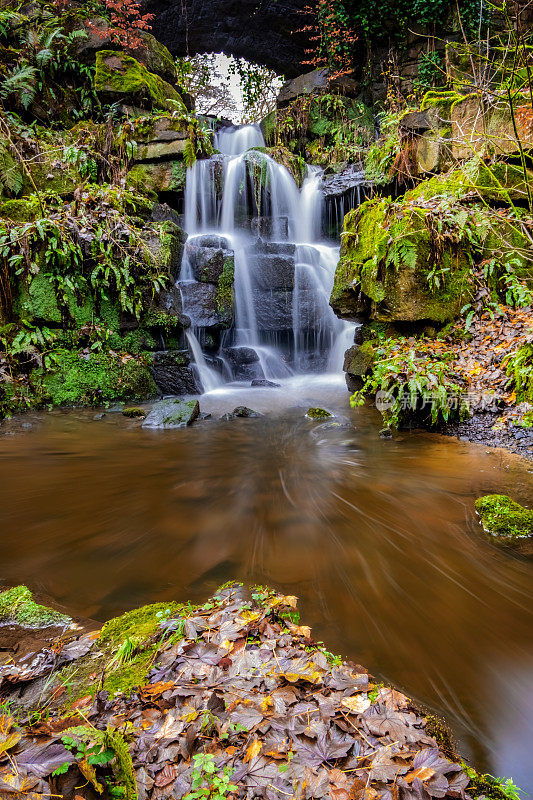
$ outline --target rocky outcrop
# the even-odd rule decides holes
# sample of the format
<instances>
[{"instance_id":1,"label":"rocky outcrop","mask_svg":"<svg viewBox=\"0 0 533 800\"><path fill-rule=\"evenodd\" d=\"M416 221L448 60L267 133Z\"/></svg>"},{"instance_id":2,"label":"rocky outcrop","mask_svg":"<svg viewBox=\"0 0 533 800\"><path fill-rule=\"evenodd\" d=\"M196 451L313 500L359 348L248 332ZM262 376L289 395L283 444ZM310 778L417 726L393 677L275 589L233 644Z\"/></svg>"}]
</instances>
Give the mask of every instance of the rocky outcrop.
<instances>
[{"instance_id":1,"label":"rocky outcrop","mask_svg":"<svg viewBox=\"0 0 533 800\"><path fill-rule=\"evenodd\" d=\"M140 108L172 110L183 106L181 98L176 89L158 75L149 71L146 66L122 51L102 50L96 54L95 90L104 98L112 102L121 101Z\"/></svg>"}]
</instances>

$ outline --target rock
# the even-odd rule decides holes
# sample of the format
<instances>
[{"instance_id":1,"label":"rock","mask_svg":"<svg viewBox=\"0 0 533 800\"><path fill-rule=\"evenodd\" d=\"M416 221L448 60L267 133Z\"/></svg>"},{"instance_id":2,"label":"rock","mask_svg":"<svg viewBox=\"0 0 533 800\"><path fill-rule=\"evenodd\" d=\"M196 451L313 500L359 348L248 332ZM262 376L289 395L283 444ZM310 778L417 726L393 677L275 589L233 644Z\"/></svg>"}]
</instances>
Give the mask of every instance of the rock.
<instances>
[{"instance_id":1,"label":"rock","mask_svg":"<svg viewBox=\"0 0 533 800\"><path fill-rule=\"evenodd\" d=\"M32 593L28 587L22 585L0 592L0 625L17 625L24 628L36 629L50 627L68 627L72 622L71 618L57 611L35 602Z\"/></svg>"},{"instance_id":2,"label":"rock","mask_svg":"<svg viewBox=\"0 0 533 800\"><path fill-rule=\"evenodd\" d=\"M141 163L135 164L126 176L126 185L143 192L152 192L156 194L167 193L180 195L184 192L186 183L186 168L183 161L161 161L163 162Z\"/></svg>"},{"instance_id":3,"label":"rock","mask_svg":"<svg viewBox=\"0 0 533 800\"><path fill-rule=\"evenodd\" d=\"M296 251L296 244L289 242L282 242L263 241L262 239L258 239L250 250L254 254L258 252L268 254L277 254L290 256L294 256Z\"/></svg>"},{"instance_id":4,"label":"rock","mask_svg":"<svg viewBox=\"0 0 533 800\"><path fill-rule=\"evenodd\" d=\"M280 91L277 98L277 103L278 109L286 106L294 100L303 95L319 95L333 88L342 88L345 94L356 93L358 89L358 83L347 76L342 76L336 79L330 80L329 76L330 72L327 68L321 68L301 75L291 80L285 82Z\"/></svg>"},{"instance_id":5,"label":"rock","mask_svg":"<svg viewBox=\"0 0 533 800\"><path fill-rule=\"evenodd\" d=\"M121 51L104 50L97 52L96 61L95 88L97 92L114 101L126 98L135 104L140 104L145 107L167 110L175 110L176 104L182 105L180 96L174 88L160 77L151 72L142 64L134 58Z\"/></svg>"},{"instance_id":6,"label":"rock","mask_svg":"<svg viewBox=\"0 0 533 800\"><path fill-rule=\"evenodd\" d=\"M230 327L233 315L233 308L223 303L218 286L207 283L195 282L181 285L181 290L183 297L183 307L187 309L187 314L195 327L212 327L225 328Z\"/></svg>"},{"instance_id":7,"label":"rock","mask_svg":"<svg viewBox=\"0 0 533 800\"><path fill-rule=\"evenodd\" d=\"M128 407L124 407L122 411L122 415L128 418L143 418L148 415L148 411L141 407L137 407L132 406Z\"/></svg>"},{"instance_id":8,"label":"rock","mask_svg":"<svg viewBox=\"0 0 533 800\"><path fill-rule=\"evenodd\" d=\"M292 177L298 187L301 188L307 172L307 167L305 163L288 149L282 145L276 145L269 147L253 147L246 153L245 160L248 165L250 177L252 181L261 180L262 165L265 160L262 156L263 154L268 156L277 163L285 168Z\"/></svg>"},{"instance_id":9,"label":"rock","mask_svg":"<svg viewBox=\"0 0 533 800\"><path fill-rule=\"evenodd\" d=\"M485 155L489 143L491 152L505 155L520 152L520 146L525 150L533 148L533 111L531 107L531 98L525 95L517 95L513 103L513 108L518 137L515 133L510 106L506 98L495 98L488 112L481 112L478 97L471 95L454 103L451 110L452 134L452 151L455 159L469 159L476 155Z\"/></svg>"},{"instance_id":10,"label":"rock","mask_svg":"<svg viewBox=\"0 0 533 800\"><path fill-rule=\"evenodd\" d=\"M346 379L347 385L351 392L361 389L363 383L362 378L371 371L375 358L374 346L369 342L365 342L359 345L354 345L345 352L343 369L346 374Z\"/></svg>"},{"instance_id":11,"label":"rock","mask_svg":"<svg viewBox=\"0 0 533 800\"><path fill-rule=\"evenodd\" d=\"M365 180L365 175L364 170L361 165L352 164L347 166L336 173L325 177L322 186L322 192L325 199L340 198L351 190L360 187L363 189L372 186L371 182Z\"/></svg>"},{"instance_id":12,"label":"rock","mask_svg":"<svg viewBox=\"0 0 533 800\"><path fill-rule=\"evenodd\" d=\"M262 379L264 375L257 352L253 348L238 346L223 348L222 354L231 371L232 375L235 380L240 380L244 381L249 380Z\"/></svg>"},{"instance_id":13,"label":"rock","mask_svg":"<svg viewBox=\"0 0 533 800\"><path fill-rule=\"evenodd\" d=\"M234 409L231 413L227 413L220 417L221 420L232 420L238 418L258 418L263 416L262 414L244 406L239 406Z\"/></svg>"},{"instance_id":14,"label":"rock","mask_svg":"<svg viewBox=\"0 0 533 800\"><path fill-rule=\"evenodd\" d=\"M153 353L152 375L159 390L165 395L178 395L197 394L201 392L201 386L197 376L190 362L188 351L175 351L167 350Z\"/></svg>"},{"instance_id":15,"label":"rock","mask_svg":"<svg viewBox=\"0 0 533 800\"><path fill-rule=\"evenodd\" d=\"M295 265L294 258L288 255L266 254L261 254L256 257L254 267L254 274L256 286L260 289L273 291L278 290L287 290L291 291L294 289L295 273Z\"/></svg>"},{"instance_id":16,"label":"rock","mask_svg":"<svg viewBox=\"0 0 533 800\"><path fill-rule=\"evenodd\" d=\"M431 127L427 110L417 110L415 111L408 112L401 117L400 124L402 128L419 133L429 130Z\"/></svg>"},{"instance_id":17,"label":"rock","mask_svg":"<svg viewBox=\"0 0 533 800\"><path fill-rule=\"evenodd\" d=\"M307 411L305 416L310 419L321 420L331 418L335 416L328 411L322 408L318 407L310 407Z\"/></svg>"},{"instance_id":18,"label":"rock","mask_svg":"<svg viewBox=\"0 0 533 800\"><path fill-rule=\"evenodd\" d=\"M428 274L434 263L435 256L430 229L425 217L433 212L407 202L409 193L405 193L405 204L393 204L389 197L367 201L346 216L340 258L336 271L330 302L337 315L352 318L366 314L369 319L387 322L408 322L445 323L458 316L461 308L470 299L472 276L469 259L468 247L458 247L452 237L443 248L437 268L442 270L443 279L438 287L430 285ZM401 242L401 250L391 256L391 249L397 248Z\"/></svg>"},{"instance_id":19,"label":"rock","mask_svg":"<svg viewBox=\"0 0 533 800\"><path fill-rule=\"evenodd\" d=\"M187 143L187 134L181 138L167 142L152 142L145 145L139 146L136 158L136 161L142 162L161 161L171 161L183 158Z\"/></svg>"},{"instance_id":20,"label":"rock","mask_svg":"<svg viewBox=\"0 0 533 800\"><path fill-rule=\"evenodd\" d=\"M147 256L157 271L163 272L175 280L178 276L180 270L184 246L187 236L185 232L172 221L167 220L162 222L153 222L143 230L142 236Z\"/></svg>"},{"instance_id":21,"label":"rock","mask_svg":"<svg viewBox=\"0 0 533 800\"><path fill-rule=\"evenodd\" d=\"M379 431L379 434L380 438L385 439L392 439L392 432L390 428L385 427Z\"/></svg>"},{"instance_id":22,"label":"rock","mask_svg":"<svg viewBox=\"0 0 533 800\"><path fill-rule=\"evenodd\" d=\"M234 260L233 251L229 250L224 250L219 247L200 246L195 239L187 241L186 250L194 277L196 281L218 284L222 276L225 269L233 276L234 268Z\"/></svg>"},{"instance_id":23,"label":"rock","mask_svg":"<svg viewBox=\"0 0 533 800\"><path fill-rule=\"evenodd\" d=\"M282 217L275 218L269 217L253 217L250 224L252 235L259 237L270 237L274 236L283 237L288 237L288 217Z\"/></svg>"},{"instance_id":24,"label":"rock","mask_svg":"<svg viewBox=\"0 0 533 800\"><path fill-rule=\"evenodd\" d=\"M270 387L275 388L280 387L280 384L274 382L266 379L255 379L251 381L251 387Z\"/></svg>"},{"instance_id":25,"label":"rock","mask_svg":"<svg viewBox=\"0 0 533 800\"><path fill-rule=\"evenodd\" d=\"M162 428L167 429L184 427L190 425L199 415L200 409L198 400L191 400L187 401L174 399L167 399L154 404L151 411L141 425L144 428Z\"/></svg>"},{"instance_id":26,"label":"rock","mask_svg":"<svg viewBox=\"0 0 533 800\"><path fill-rule=\"evenodd\" d=\"M93 419L94 421L98 421L104 418L105 418L106 414L104 413L100 413L95 415L94 414Z\"/></svg>"},{"instance_id":27,"label":"rock","mask_svg":"<svg viewBox=\"0 0 533 800\"><path fill-rule=\"evenodd\" d=\"M507 496L494 494L484 496L475 500L475 508L480 517L482 526L494 542L500 545L514 549L524 555L533 556L533 510L528 510Z\"/></svg>"},{"instance_id":28,"label":"rock","mask_svg":"<svg viewBox=\"0 0 533 800\"><path fill-rule=\"evenodd\" d=\"M190 238L189 237L188 244L201 247L214 248L219 248L223 250L232 250L230 240L217 234L201 234Z\"/></svg>"},{"instance_id":29,"label":"rock","mask_svg":"<svg viewBox=\"0 0 533 800\"><path fill-rule=\"evenodd\" d=\"M166 203L154 203L152 208L151 219L154 222L165 222L169 221L174 223L178 227L180 227L181 218L177 212Z\"/></svg>"}]
</instances>

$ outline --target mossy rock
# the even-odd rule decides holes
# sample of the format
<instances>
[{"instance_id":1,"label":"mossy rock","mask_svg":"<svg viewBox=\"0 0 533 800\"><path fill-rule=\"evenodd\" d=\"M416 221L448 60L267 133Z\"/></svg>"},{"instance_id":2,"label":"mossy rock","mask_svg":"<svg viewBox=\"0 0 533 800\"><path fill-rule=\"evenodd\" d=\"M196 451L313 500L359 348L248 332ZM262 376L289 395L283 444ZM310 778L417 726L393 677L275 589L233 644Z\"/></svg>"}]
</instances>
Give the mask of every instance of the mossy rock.
<instances>
[{"instance_id":1,"label":"mossy rock","mask_svg":"<svg viewBox=\"0 0 533 800\"><path fill-rule=\"evenodd\" d=\"M305 416L310 419L317 420L322 420L331 418L335 415L325 409L318 407L310 407L307 411Z\"/></svg>"},{"instance_id":2,"label":"mossy rock","mask_svg":"<svg viewBox=\"0 0 533 800\"><path fill-rule=\"evenodd\" d=\"M71 618L46 606L38 604L34 601L32 593L28 587L22 585L3 591L0 595L0 624L14 624L28 628L36 629L54 626L65 627L73 623Z\"/></svg>"},{"instance_id":3,"label":"mossy rock","mask_svg":"<svg viewBox=\"0 0 533 800\"><path fill-rule=\"evenodd\" d=\"M122 411L122 415L128 418L143 418L147 416L148 412L147 410L141 407L125 407Z\"/></svg>"},{"instance_id":4,"label":"mossy rock","mask_svg":"<svg viewBox=\"0 0 533 800\"><path fill-rule=\"evenodd\" d=\"M170 220L158 222L152 222L143 232L143 240L145 251L145 258L154 270L176 278L179 272L185 242L188 236L180 227Z\"/></svg>"},{"instance_id":5,"label":"mossy rock","mask_svg":"<svg viewBox=\"0 0 533 800\"><path fill-rule=\"evenodd\" d=\"M336 270L330 304L339 316L355 317L365 313L371 320L387 322L412 322L427 321L443 324L457 317L470 293L471 274L467 248L450 242L437 257L431 241L431 231L426 218L432 211L406 204L398 207L388 198L378 198L366 202L348 214L345 219L339 263ZM443 278L439 287L431 283L428 277L433 269L439 269Z\"/></svg>"},{"instance_id":6,"label":"mossy rock","mask_svg":"<svg viewBox=\"0 0 533 800\"><path fill-rule=\"evenodd\" d=\"M269 147L256 147L252 148L247 152L251 155L246 159L252 171L252 178L260 180L262 185L264 185L266 177L263 172L260 158L254 158L253 153L263 153L267 155L279 164L287 169L300 189L305 178L307 168L304 161L298 156L291 153L289 149L281 145ZM255 176L255 167L259 167L257 177Z\"/></svg>"},{"instance_id":7,"label":"mossy rock","mask_svg":"<svg viewBox=\"0 0 533 800\"><path fill-rule=\"evenodd\" d=\"M368 374L371 370L376 357L374 346L369 340L359 345L354 345L347 350L345 354L343 370L353 376L358 377L362 377Z\"/></svg>"},{"instance_id":8,"label":"mossy rock","mask_svg":"<svg viewBox=\"0 0 533 800\"><path fill-rule=\"evenodd\" d=\"M274 145L275 141L276 128L277 114L276 110L272 110L261 122L260 125L261 131L267 147Z\"/></svg>"},{"instance_id":9,"label":"mossy rock","mask_svg":"<svg viewBox=\"0 0 533 800\"><path fill-rule=\"evenodd\" d=\"M16 223L25 223L33 221L42 215L38 198L34 195L28 198L10 200L0 203L0 217Z\"/></svg>"},{"instance_id":10,"label":"mossy rock","mask_svg":"<svg viewBox=\"0 0 533 800\"><path fill-rule=\"evenodd\" d=\"M443 198L457 201L481 199L486 202L501 202L509 205L516 201L524 200L527 196L527 188L522 169L514 165L501 162L488 165L477 159L471 159L462 167L443 175L438 175L426 181L422 182L404 195L407 202ZM533 185L533 171L528 170L528 183Z\"/></svg>"},{"instance_id":11,"label":"mossy rock","mask_svg":"<svg viewBox=\"0 0 533 800\"><path fill-rule=\"evenodd\" d=\"M97 405L112 401L145 400L157 396L157 388L151 374L148 358L129 358L124 360L110 353L91 353L86 357L78 353L64 350L56 353L53 365L46 370L33 370L32 379L35 383L41 383L46 395L54 405Z\"/></svg>"},{"instance_id":12,"label":"mossy rock","mask_svg":"<svg viewBox=\"0 0 533 800\"><path fill-rule=\"evenodd\" d=\"M527 542L529 554L533 555L533 511L525 508L506 495L493 494L484 496L475 500L475 507L484 529L492 536L497 543L508 546L521 548Z\"/></svg>"},{"instance_id":13,"label":"mossy rock","mask_svg":"<svg viewBox=\"0 0 533 800\"><path fill-rule=\"evenodd\" d=\"M134 58L120 51L103 50L97 53L96 60L95 89L106 97L117 99L127 99L134 103L147 103L149 107L170 110L176 109L176 104L183 105L179 94L172 86L157 75L151 72L142 64Z\"/></svg>"},{"instance_id":14,"label":"mossy rock","mask_svg":"<svg viewBox=\"0 0 533 800\"><path fill-rule=\"evenodd\" d=\"M134 165L127 175L126 180L127 186L154 197L162 193L172 193L181 194L185 191L187 169L183 161L172 160L155 163L139 163Z\"/></svg>"},{"instance_id":15,"label":"mossy rock","mask_svg":"<svg viewBox=\"0 0 533 800\"><path fill-rule=\"evenodd\" d=\"M235 268L233 255L225 257L223 265L222 271L218 280L215 296L215 302L218 313L222 316L230 318L233 316L234 304L234 274Z\"/></svg>"}]
</instances>

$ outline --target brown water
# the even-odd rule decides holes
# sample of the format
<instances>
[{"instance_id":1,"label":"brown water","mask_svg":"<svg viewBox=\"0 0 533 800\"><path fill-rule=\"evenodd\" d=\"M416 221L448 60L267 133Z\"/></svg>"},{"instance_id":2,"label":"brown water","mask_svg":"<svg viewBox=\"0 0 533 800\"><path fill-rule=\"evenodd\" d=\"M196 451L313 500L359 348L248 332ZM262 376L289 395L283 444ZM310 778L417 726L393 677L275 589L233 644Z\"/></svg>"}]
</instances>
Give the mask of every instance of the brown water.
<instances>
[{"instance_id":1,"label":"brown water","mask_svg":"<svg viewBox=\"0 0 533 800\"><path fill-rule=\"evenodd\" d=\"M508 492L522 502L532 502L532 466L506 453L423 433L407 434L392 442L378 439L379 420L372 410L351 410L342 384L316 381L270 390L227 391L201 398L202 409L217 416L241 403L269 412L265 418L227 422L206 421L184 431L149 431L115 413L93 421L94 412L58 412L23 419L34 427L22 430L11 423L0 430L0 489L0 578L9 583L27 582L79 614L103 620L138 604L172 598L200 600L229 578L268 583L301 597L302 618L331 649L358 660L371 670L447 716L474 764L495 774L510 775L525 789L533 791L533 767L531 763L533 704L532 564L503 554L482 537L472 506L476 495L489 492ZM305 420L303 410L317 403L342 412L356 427L332 428Z\"/></svg>"}]
</instances>

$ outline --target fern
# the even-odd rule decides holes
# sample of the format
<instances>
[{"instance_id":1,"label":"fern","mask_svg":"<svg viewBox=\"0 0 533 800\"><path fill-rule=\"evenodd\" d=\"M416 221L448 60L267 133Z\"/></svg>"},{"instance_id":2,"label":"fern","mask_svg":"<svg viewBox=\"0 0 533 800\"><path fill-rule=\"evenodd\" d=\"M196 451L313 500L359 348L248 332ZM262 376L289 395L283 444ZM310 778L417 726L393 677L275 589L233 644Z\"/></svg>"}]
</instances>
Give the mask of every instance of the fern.
<instances>
[{"instance_id":1,"label":"fern","mask_svg":"<svg viewBox=\"0 0 533 800\"><path fill-rule=\"evenodd\" d=\"M7 75L4 80L0 85L0 99L5 100L12 95L16 95L18 100L25 110L28 108L34 98L36 90L36 69L28 64L24 63L19 66L13 68Z\"/></svg>"},{"instance_id":2,"label":"fern","mask_svg":"<svg viewBox=\"0 0 533 800\"><path fill-rule=\"evenodd\" d=\"M0 141L0 189L5 190L14 195L19 194L22 188L23 181L23 177L20 165L11 152L5 142Z\"/></svg>"}]
</instances>

